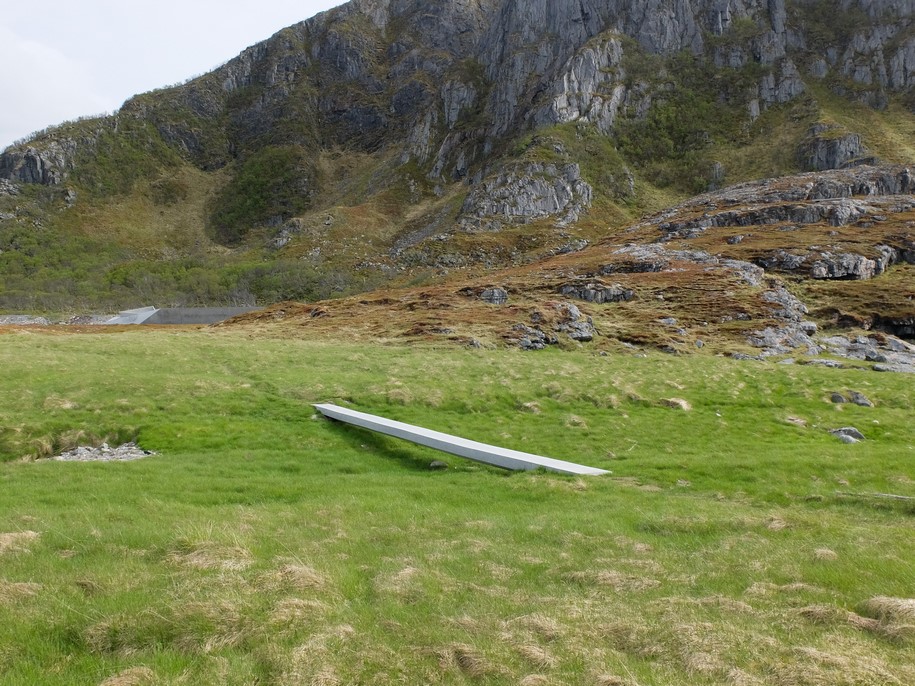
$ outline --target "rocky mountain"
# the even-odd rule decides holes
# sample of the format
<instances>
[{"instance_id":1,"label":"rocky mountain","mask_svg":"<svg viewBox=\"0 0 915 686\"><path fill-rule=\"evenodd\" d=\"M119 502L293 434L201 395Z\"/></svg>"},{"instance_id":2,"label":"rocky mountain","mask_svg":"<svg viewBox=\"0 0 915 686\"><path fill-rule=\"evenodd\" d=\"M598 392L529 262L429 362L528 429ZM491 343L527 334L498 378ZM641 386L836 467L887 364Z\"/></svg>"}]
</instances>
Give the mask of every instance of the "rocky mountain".
<instances>
[{"instance_id":1,"label":"rocky mountain","mask_svg":"<svg viewBox=\"0 0 915 686\"><path fill-rule=\"evenodd\" d=\"M1 306L59 306L84 294L73 280L58 285L43 265L87 279L112 303L139 298L170 298L174 304L323 297L393 284L516 265L644 232L637 219L700 192L759 177L915 160L912 88L915 83L915 4L909 0L524 0L356 0L276 33L212 72L178 86L134 97L112 117L64 124L8 149L0 157L0 260L7 276ZM708 216L671 221L645 241L692 240L724 226L831 225L839 216L843 226L896 209L895 200L856 203L836 194L829 203L798 205L791 191L783 203L760 208L748 197ZM751 257L754 264L795 276L811 265L810 277L860 278L908 254L906 231L883 260L871 250L860 261L841 259L833 249L786 244ZM908 181L864 195L884 198L911 195Z\"/></svg>"}]
</instances>

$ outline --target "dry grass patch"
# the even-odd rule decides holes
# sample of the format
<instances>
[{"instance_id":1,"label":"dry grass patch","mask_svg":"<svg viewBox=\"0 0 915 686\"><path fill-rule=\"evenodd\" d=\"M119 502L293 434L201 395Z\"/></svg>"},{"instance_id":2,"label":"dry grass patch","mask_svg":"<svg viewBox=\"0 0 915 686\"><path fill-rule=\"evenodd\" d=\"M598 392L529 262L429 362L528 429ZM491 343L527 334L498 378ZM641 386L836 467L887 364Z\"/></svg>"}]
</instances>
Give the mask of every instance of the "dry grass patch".
<instances>
[{"instance_id":1,"label":"dry grass patch","mask_svg":"<svg viewBox=\"0 0 915 686\"><path fill-rule=\"evenodd\" d=\"M453 644L438 651L440 666L442 670L457 668L468 677L474 679L482 678L494 671L492 666L485 656L472 646L467 644Z\"/></svg>"},{"instance_id":2,"label":"dry grass patch","mask_svg":"<svg viewBox=\"0 0 915 686\"><path fill-rule=\"evenodd\" d=\"M262 581L269 587L275 588L280 587L301 590L324 588L327 582L325 577L313 568L296 561L285 562L279 569L263 574Z\"/></svg>"},{"instance_id":3,"label":"dry grass patch","mask_svg":"<svg viewBox=\"0 0 915 686\"><path fill-rule=\"evenodd\" d=\"M559 638L563 632L563 626L556 620L546 615L540 614L532 614L516 618L510 622L534 633L547 641L553 641Z\"/></svg>"},{"instance_id":4,"label":"dry grass patch","mask_svg":"<svg viewBox=\"0 0 915 686\"><path fill-rule=\"evenodd\" d=\"M616 675L604 674L597 676L594 681L594 686L631 686L632 682Z\"/></svg>"},{"instance_id":5,"label":"dry grass patch","mask_svg":"<svg viewBox=\"0 0 915 686\"><path fill-rule=\"evenodd\" d=\"M31 543L35 542L41 535L39 532L31 531L21 531L17 532L0 533L0 554L29 552Z\"/></svg>"},{"instance_id":6,"label":"dry grass patch","mask_svg":"<svg viewBox=\"0 0 915 686\"><path fill-rule=\"evenodd\" d=\"M101 682L98 686L147 686L156 683L156 674L149 667L133 667L108 678Z\"/></svg>"},{"instance_id":7,"label":"dry grass patch","mask_svg":"<svg viewBox=\"0 0 915 686\"><path fill-rule=\"evenodd\" d=\"M182 550L172 552L168 557L169 562L177 565L202 570L243 571L252 565L254 560L250 551L240 545L228 546L212 541L205 541L189 546Z\"/></svg>"},{"instance_id":8,"label":"dry grass patch","mask_svg":"<svg viewBox=\"0 0 915 686\"><path fill-rule=\"evenodd\" d=\"M419 592L417 576L418 577L420 573L420 569L411 565L408 565L393 573L381 575L375 579L375 583L376 587L379 592L391 594L402 597L413 596Z\"/></svg>"},{"instance_id":9,"label":"dry grass patch","mask_svg":"<svg viewBox=\"0 0 915 686\"><path fill-rule=\"evenodd\" d=\"M896 686L907 686L912 682L898 679L899 671L894 674L885 662L861 649L859 645L850 646L839 643L834 646L835 652L827 652L811 647L800 647L795 649L791 657L772 666L773 682L781 686ZM915 673L910 667L907 671L911 677L915 677Z\"/></svg>"},{"instance_id":10,"label":"dry grass patch","mask_svg":"<svg viewBox=\"0 0 915 686\"><path fill-rule=\"evenodd\" d=\"M582 571L565 574L563 578L571 582L584 585L609 587L617 592L638 592L660 587L660 581L646 577L624 573L614 570L601 570L599 571Z\"/></svg>"},{"instance_id":11,"label":"dry grass patch","mask_svg":"<svg viewBox=\"0 0 915 686\"><path fill-rule=\"evenodd\" d=\"M326 604L320 601L295 598L287 598L277 602L271 615L271 621L277 624L286 625L300 624L314 620L326 614L329 608Z\"/></svg>"},{"instance_id":12,"label":"dry grass patch","mask_svg":"<svg viewBox=\"0 0 915 686\"><path fill-rule=\"evenodd\" d=\"M866 601L862 608L866 614L877 617L881 622L902 624L907 623L915 623L915 599L879 596Z\"/></svg>"},{"instance_id":13,"label":"dry grass patch","mask_svg":"<svg viewBox=\"0 0 915 686\"><path fill-rule=\"evenodd\" d=\"M557 663L556 658L545 649L539 646L530 644L525 644L516 647L517 652L527 661L537 668L545 670L551 669L555 667Z\"/></svg>"},{"instance_id":14,"label":"dry grass patch","mask_svg":"<svg viewBox=\"0 0 915 686\"><path fill-rule=\"evenodd\" d=\"M286 665L276 682L281 686L301 686L305 684L313 686L337 686L343 683L337 675L336 669L331 663L332 655L343 648L357 634L352 626L344 624L330 628L326 631L315 634L306 643L295 648L289 657L285 659Z\"/></svg>"},{"instance_id":15,"label":"dry grass patch","mask_svg":"<svg viewBox=\"0 0 915 686\"><path fill-rule=\"evenodd\" d=\"M815 623L828 625L833 624L845 624L857 628L875 632L879 630L880 624L879 620L863 617L853 612L831 606L823 605L815 605L802 608L799 612L802 617Z\"/></svg>"},{"instance_id":16,"label":"dry grass patch","mask_svg":"<svg viewBox=\"0 0 915 686\"><path fill-rule=\"evenodd\" d=\"M4 603L13 602L23 598L34 597L41 589L41 585L36 583L24 582L10 582L0 579L0 603Z\"/></svg>"},{"instance_id":17,"label":"dry grass patch","mask_svg":"<svg viewBox=\"0 0 915 686\"><path fill-rule=\"evenodd\" d=\"M664 652L659 637L652 635L644 626L623 622L616 622L609 624L604 624L598 627L600 634L604 636L612 648L624 653L646 659L653 659L658 657Z\"/></svg>"}]
</instances>

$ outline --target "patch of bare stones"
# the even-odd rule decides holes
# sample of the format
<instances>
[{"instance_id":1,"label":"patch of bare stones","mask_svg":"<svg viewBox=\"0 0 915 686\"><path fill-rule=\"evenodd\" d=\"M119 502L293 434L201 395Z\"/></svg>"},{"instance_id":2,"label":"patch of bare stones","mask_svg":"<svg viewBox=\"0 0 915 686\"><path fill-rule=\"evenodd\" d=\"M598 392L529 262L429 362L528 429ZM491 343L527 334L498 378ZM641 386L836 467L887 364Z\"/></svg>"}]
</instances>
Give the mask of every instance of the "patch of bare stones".
<instances>
[{"instance_id":1,"label":"patch of bare stones","mask_svg":"<svg viewBox=\"0 0 915 686\"><path fill-rule=\"evenodd\" d=\"M848 359L875 363L873 367L874 371L889 372L915 373L915 345L889 335L848 337L837 335L821 338L820 342L831 355Z\"/></svg>"},{"instance_id":2,"label":"patch of bare stones","mask_svg":"<svg viewBox=\"0 0 915 686\"><path fill-rule=\"evenodd\" d=\"M113 448L104 442L100 447L91 447L81 446L56 456L50 459L57 461L93 462L133 461L157 454L143 449L133 442L129 442Z\"/></svg>"}]
</instances>

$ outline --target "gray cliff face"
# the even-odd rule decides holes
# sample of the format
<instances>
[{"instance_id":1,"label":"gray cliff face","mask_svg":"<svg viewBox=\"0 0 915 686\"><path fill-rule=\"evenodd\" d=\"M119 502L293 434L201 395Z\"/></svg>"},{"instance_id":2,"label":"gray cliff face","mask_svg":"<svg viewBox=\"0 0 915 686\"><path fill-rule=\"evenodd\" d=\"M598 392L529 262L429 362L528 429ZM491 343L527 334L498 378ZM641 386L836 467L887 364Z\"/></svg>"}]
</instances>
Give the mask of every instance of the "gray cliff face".
<instances>
[{"instance_id":1,"label":"gray cliff face","mask_svg":"<svg viewBox=\"0 0 915 686\"><path fill-rule=\"evenodd\" d=\"M93 154L98 139L104 131L112 128L116 125L113 119L102 119L97 122L90 132L76 135L63 127L59 130L25 144L11 148L0 154L0 178L26 183L52 186L62 184L76 165L78 154Z\"/></svg>"},{"instance_id":2,"label":"gray cliff face","mask_svg":"<svg viewBox=\"0 0 915 686\"><path fill-rule=\"evenodd\" d=\"M836 79L855 84L855 96L877 106L886 101L887 94L915 87L915 35L910 35L915 11L914 0L836 0L836 10L862 17L859 27L836 33L836 44L817 45L812 21L827 25L831 18L815 15L823 5L799 0L787 8L784 0L452 0L356 0L281 31L211 73L176 88L139 96L127 103L117 117L145 123L166 146L203 169L216 169L268 145L302 146L309 150L340 147L370 152L390 150L401 163L416 162L433 181L484 177L492 171L492 156L522 132L556 124L581 121L610 136L622 117L643 117L671 86L663 75L634 75L629 62L640 55L670 55L685 51L719 69L741 71L753 66L753 81L733 98L751 119L773 104L788 102L806 91L805 79ZM4 152L0 159L0 177L28 183L62 184L81 159L93 155L93 135L51 134ZM852 150L813 151L812 169L838 165L856 156ZM553 190L531 198L534 215L551 202L563 222L566 206L552 201ZM469 211L476 218L481 204Z\"/></svg>"},{"instance_id":3,"label":"gray cliff face","mask_svg":"<svg viewBox=\"0 0 915 686\"><path fill-rule=\"evenodd\" d=\"M557 224L561 226L575 222L591 205L593 188L581 179L579 166L573 163L557 165L551 164L529 163L503 169L474 186L463 207L463 227L467 230L497 230L503 224L524 224L543 217L557 217Z\"/></svg>"}]
</instances>

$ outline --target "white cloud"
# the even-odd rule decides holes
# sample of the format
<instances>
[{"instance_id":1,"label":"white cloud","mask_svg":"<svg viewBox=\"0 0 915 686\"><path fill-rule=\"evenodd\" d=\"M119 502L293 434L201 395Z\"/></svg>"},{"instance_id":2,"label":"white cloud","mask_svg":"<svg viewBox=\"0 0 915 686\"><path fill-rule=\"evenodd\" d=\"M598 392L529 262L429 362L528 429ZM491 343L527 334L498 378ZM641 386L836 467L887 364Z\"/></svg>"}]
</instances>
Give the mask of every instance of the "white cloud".
<instances>
[{"instance_id":1,"label":"white cloud","mask_svg":"<svg viewBox=\"0 0 915 686\"><path fill-rule=\"evenodd\" d=\"M82 116L104 112L115 108L117 103L94 88L92 76L86 66L69 58L53 47L23 38L4 27L0 27L0 64L4 65L0 75L0 91L3 95L0 111L0 149L16 140L44 127Z\"/></svg>"},{"instance_id":2,"label":"white cloud","mask_svg":"<svg viewBox=\"0 0 915 686\"><path fill-rule=\"evenodd\" d=\"M283 28L338 4L341 0L260 0L252 6L250 0L139 0L128 2L121 0L49 0L26 2L7 0L0 14L0 148L39 129L71 119L117 109L132 95L183 81L211 69Z\"/></svg>"}]
</instances>

